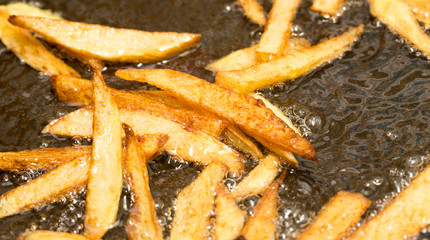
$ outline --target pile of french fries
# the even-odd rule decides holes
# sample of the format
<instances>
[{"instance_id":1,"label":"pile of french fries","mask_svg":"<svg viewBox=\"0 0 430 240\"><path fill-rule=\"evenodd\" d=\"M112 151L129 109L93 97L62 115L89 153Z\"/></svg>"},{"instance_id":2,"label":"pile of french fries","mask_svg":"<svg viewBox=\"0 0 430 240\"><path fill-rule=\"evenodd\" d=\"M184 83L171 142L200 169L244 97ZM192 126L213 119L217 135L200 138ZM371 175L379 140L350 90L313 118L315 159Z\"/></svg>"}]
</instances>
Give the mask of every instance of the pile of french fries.
<instances>
[{"instance_id":1,"label":"pile of french fries","mask_svg":"<svg viewBox=\"0 0 430 240\"><path fill-rule=\"evenodd\" d=\"M313 46L305 39L291 37L291 27L301 0L275 0L267 20L263 9L257 1L240 0L246 13L252 21L266 27L259 44L232 53L208 65L207 69L216 72L216 85L179 71L164 69L120 69L114 75L126 80L146 82L163 90L126 92L106 87L103 77L103 61L151 63L166 59L198 45L200 34L164 32L148 32L67 21L49 11L26 4L18 3L0 6L0 37L3 43L32 68L49 75L59 100L81 108L50 122L42 132L63 136L92 138L92 146L40 149L0 153L0 167L1 171L40 169L51 169L47 173L0 196L0 218L26 211L32 206L46 203L76 188L83 187L87 188L84 235L42 231L34 231L23 234L20 239L101 239L116 221L123 181L131 188L133 202L129 217L124 225L129 239L163 239L163 230L159 223L150 189L147 163L163 150L184 160L207 166L192 183L180 191L174 204L175 210L170 239L255 239L276 239L278 191L287 175L283 165L300 166L293 153L317 162L317 155L312 146L282 112L261 96L249 95L255 90L304 75L325 63L342 56L363 33L363 25L351 29L343 34ZM426 205L430 198L424 189L429 187L430 170L426 169L416 180L379 214L367 221L350 234L350 230L358 223L371 202L360 194L341 191L332 198L297 239L397 239L417 234L430 220ZM402 34L406 23L416 23L409 18L413 11L401 0L369 0L373 14ZM81 78L79 73L50 52L31 33L36 33L86 64L93 73L92 82ZM259 164L253 169L231 190L222 184L227 172L242 174L246 155L259 160ZM344 1L316 1L311 9L330 15L339 15ZM247 216L236 204L246 197L262 195L251 216ZM427 38L415 30L405 37L427 55ZM407 12L397 26L390 16L397 11ZM216 219L210 232L211 218ZM411 40L416 37L422 38L418 43ZM409 0L411 5L420 2ZM265 147L264 152L256 142Z\"/></svg>"}]
</instances>

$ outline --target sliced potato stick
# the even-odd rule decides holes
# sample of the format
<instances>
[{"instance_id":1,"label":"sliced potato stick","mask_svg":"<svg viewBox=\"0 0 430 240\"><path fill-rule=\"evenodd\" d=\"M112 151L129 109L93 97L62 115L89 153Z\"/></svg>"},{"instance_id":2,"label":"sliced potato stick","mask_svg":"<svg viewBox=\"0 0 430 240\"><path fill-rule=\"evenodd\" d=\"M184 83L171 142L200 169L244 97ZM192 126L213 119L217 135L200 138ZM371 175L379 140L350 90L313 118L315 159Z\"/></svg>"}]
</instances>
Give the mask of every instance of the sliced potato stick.
<instances>
[{"instance_id":1,"label":"sliced potato stick","mask_svg":"<svg viewBox=\"0 0 430 240\"><path fill-rule=\"evenodd\" d=\"M195 106L218 115L227 120L233 122L245 132L252 137L259 137L260 139L313 160L317 159L315 151L310 143L304 138L297 134L269 110L265 107L263 103L249 96L245 96L230 89L210 83L198 78L187 74L172 70L164 69L126 69L118 70L115 74L119 77L128 80L133 80L145 82L167 91L173 95Z\"/></svg>"},{"instance_id":2,"label":"sliced potato stick","mask_svg":"<svg viewBox=\"0 0 430 240\"><path fill-rule=\"evenodd\" d=\"M91 150L90 146L83 146L79 147L50 148L27 150L15 152L0 152L0 170L4 171L19 170L25 170L45 168L46 169L53 168L70 161L77 157L89 154Z\"/></svg>"},{"instance_id":3,"label":"sliced potato stick","mask_svg":"<svg viewBox=\"0 0 430 240\"><path fill-rule=\"evenodd\" d=\"M16 16L12 16L9 20L12 24L31 30L39 34L49 41L57 44L77 54L104 60L126 62L140 62L144 63L155 62L172 57L198 44L200 40L200 34L165 32L148 32L136 30L115 28L98 25L36 17Z\"/></svg>"},{"instance_id":4,"label":"sliced potato stick","mask_svg":"<svg viewBox=\"0 0 430 240\"><path fill-rule=\"evenodd\" d=\"M225 164L215 161L207 166L194 181L180 192L175 202L175 214L170 235L170 240L192 240L207 239L208 235L208 227L210 224L210 220L211 212L213 209L215 197L215 189L217 185L224 177L226 170Z\"/></svg>"},{"instance_id":5,"label":"sliced potato stick","mask_svg":"<svg viewBox=\"0 0 430 240\"><path fill-rule=\"evenodd\" d=\"M127 233L129 239L136 240L148 239L149 240L163 239L163 233L156 214L155 204L150 191L149 184L149 178L146 163L149 159L145 159L145 154L152 153L158 149L163 143L163 137L160 138L158 146L156 145L156 149L145 149L140 146L132 130L127 127L123 127L126 133L126 147L124 157L124 170L127 182L131 189L133 201L133 205L130 211L130 214L125 226Z\"/></svg>"},{"instance_id":6,"label":"sliced potato stick","mask_svg":"<svg viewBox=\"0 0 430 240\"><path fill-rule=\"evenodd\" d=\"M29 31L12 25L8 22L9 14L6 7L0 8L0 38L4 45L8 48L19 58L33 68L48 75L61 74L80 76L76 71L54 55L44 47L44 45L31 35Z\"/></svg>"},{"instance_id":7,"label":"sliced potato stick","mask_svg":"<svg viewBox=\"0 0 430 240\"><path fill-rule=\"evenodd\" d=\"M90 67L93 72L94 98L93 133L92 153L90 170L87 187L85 221L85 236L90 239L100 239L111 226L115 222L119 205L119 201L122 190L122 131L118 108L116 104L110 95L109 91L105 84L97 62L91 62Z\"/></svg>"},{"instance_id":8,"label":"sliced potato stick","mask_svg":"<svg viewBox=\"0 0 430 240\"><path fill-rule=\"evenodd\" d=\"M213 72L217 72L237 70L241 70L252 66L257 64L257 56L255 51L258 45L255 45L250 47L237 50L221 58L214 61L206 66L206 69ZM294 51L301 50L299 49L310 47L309 41L304 38L297 37L293 37L288 40L287 46L282 54L284 56Z\"/></svg>"},{"instance_id":9,"label":"sliced potato stick","mask_svg":"<svg viewBox=\"0 0 430 240\"><path fill-rule=\"evenodd\" d=\"M89 167L90 155L83 155L70 162L64 164L37 178L23 185L19 186L0 196L0 218L28 210L32 206L43 203L44 201L48 201L52 198L74 188L82 186L87 182Z\"/></svg>"},{"instance_id":10,"label":"sliced potato stick","mask_svg":"<svg viewBox=\"0 0 430 240\"><path fill-rule=\"evenodd\" d=\"M369 206L371 202L360 193L352 193L340 191L324 206L313 221L297 238L297 240L303 240L322 239L331 240L340 239L360 220L363 213Z\"/></svg>"},{"instance_id":11,"label":"sliced potato stick","mask_svg":"<svg viewBox=\"0 0 430 240\"><path fill-rule=\"evenodd\" d=\"M349 50L353 42L357 40L363 31L363 24L358 27L353 28L342 35L338 36L316 45L293 52L283 57L266 63L262 63L252 67L243 70L219 72L216 75L216 83L236 90L242 93L249 93L261 88L266 87L288 80L293 80L315 69L325 63L333 60L341 56L345 51Z\"/></svg>"},{"instance_id":12,"label":"sliced potato stick","mask_svg":"<svg viewBox=\"0 0 430 240\"><path fill-rule=\"evenodd\" d=\"M138 135L145 134L167 134L169 138L163 149L174 155L178 156L188 161L197 162L203 164L208 164L213 161L221 161L227 165L232 172L238 172L242 171L244 167L242 161L241 156L235 151L219 141L203 133L197 132L191 132L184 129L181 125L171 121L151 115L144 111L134 109L132 110L120 109L120 117L122 122L130 126ZM92 137L92 121L93 111L89 108L81 108L58 119L53 121L44 128L43 132L64 136L71 136Z\"/></svg>"},{"instance_id":13,"label":"sliced potato stick","mask_svg":"<svg viewBox=\"0 0 430 240\"><path fill-rule=\"evenodd\" d=\"M296 168L298 167L298 162L294 155L293 156L292 152L285 150L279 147L266 142L265 141L263 145L269 149L279 157L280 157L280 159L291 167ZM255 140L259 141L258 138Z\"/></svg>"},{"instance_id":14,"label":"sliced potato stick","mask_svg":"<svg viewBox=\"0 0 430 240\"><path fill-rule=\"evenodd\" d=\"M152 114L183 124L185 127L200 130L216 138L219 137L226 127L222 120L208 116L189 110L168 105L150 98L135 95L131 93L120 91L115 89L109 88L109 90L114 98L119 108L136 108L146 110ZM92 104L92 85L90 81L83 79L65 75L60 75L58 76L52 76L50 79L56 91L58 99L67 103L79 106L83 106Z\"/></svg>"},{"instance_id":15,"label":"sliced potato stick","mask_svg":"<svg viewBox=\"0 0 430 240\"><path fill-rule=\"evenodd\" d=\"M405 39L421 51L428 57L430 57L430 37L422 30L413 13L412 10L405 1L401 0L369 0L370 8L372 14L385 24L393 31L401 35Z\"/></svg>"},{"instance_id":16,"label":"sliced potato stick","mask_svg":"<svg viewBox=\"0 0 430 240\"><path fill-rule=\"evenodd\" d=\"M301 3L301 0L274 0L273 3L272 8L269 14L268 21L265 27L265 30L261 37L260 41L257 46L256 52L257 56L257 60L260 62L266 62L273 59L281 56L284 50L287 47L289 36L290 38L293 21L297 11Z\"/></svg>"},{"instance_id":17,"label":"sliced potato stick","mask_svg":"<svg viewBox=\"0 0 430 240\"><path fill-rule=\"evenodd\" d=\"M162 152L160 150L163 145L167 142L169 138L168 135L162 134L151 134L149 135L145 134L147 135L142 135L136 136L137 140L141 146L139 146L143 149L142 153L143 159L147 160L145 161L150 161L157 156L157 155Z\"/></svg>"},{"instance_id":18,"label":"sliced potato stick","mask_svg":"<svg viewBox=\"0 0 430 240\"><path fill-rule=\"evenodd\" d=\"M244 153L249 154L253 157L257 159L260 159L264 157L263 153L260 150L251 139L247 137L244 133L235 127L231 125L229 125L223 135L223 137L224 141L234 146Z\"/></svg>"},{"instance_id":19,"label":"sliced potato stick","mask_svg":"<svg viewBox=\"0 0 430 240\"><path fill-rule=\"evenodd\" d=\"M10 15L20 15L27 16L44 17L56 19L62 19L62 18L59 14L55 13L50 10L42 9L30 4L21 2L13 2L15 3L11 3L4 6L7 10Z\"/></svg>"},{"instance_id":20,"label":"sliced potato stick","mask_svg":"<svg viewBox=\"0 0 430 240\"><path fill-rule=\"evenodd\" d=\"M232 196L238 201L242 200L244 198L254 195L262 194L272 183L278 174L279 166L278 167L279 161L278 157L277 157L272 154L270 154L263 159L262 159L256 167L250 171L248 175L234 188L231 191Z\"/></svg>"},{"instance_id":21,"label":"sliced potato stick","mask_svg":"<svg viewBox=\"0 0 430 240\"><path fill-rule=\"evenodd\" d=\"M270 187L266 190L263 196L258 203L254 210L254 214L247 219L242 235L247 240L259 240L263 239L267 240L271 239L275 240L276 234L276 228L275 221L278 215L277 210L278 193L278 189L285 176L285 171L276 181L272 183Z\"/></svg>"},{"instance_id":22,"label":"sliced potato stick","mask_svg":"<svg viewBox=\"0 0 430 240\"><path fill-rule=\"evenodd\" d=\"M213 240L233 240L240 236L244 225L245 219L245 214L236 204L235 200L223 184L219 183L216 189L216 193L217 195L216 200L215 215L216 221L214 227L214 233Z\"/></svg>"},{"instance_id":23,"label":"sliced potato stick","mask_svg":"<svg viewBox=\"0 0 430 240\"><path fill-rule=\"evenodd\" d=\"M428 1L429 0L406 0L406 2L410 7L415 14L416 18L417 16L418 21L422 22L427 28L430 28L430 5Z\"/></svg>"},{"instance_id":24,"label":"sliced potato stick","mask_svg":"<svg viewBox=\"0 0 430 240\"><path fill-rule=\"evenodd\" d=\"M430 224L430 213L429 209L430 197L428 190L430 187L430 167L426 167L423 172L420 173L416 179L412 181L408 187L407 187L390 203L379 213L374 217L370 219L354 231L354 233L347 239L403 239L417 235L418 235L421 229Z\"/></svg>"},{"instance_id":25,"label":"sliced potato stick","mask_svg":"<svg viewBox=\"0 0 430 240\"><path fill-rule=\"evenodd\" d=\"M316 12L320 12L322 14L327 14L331 16L331 17L335 17L340 14L341 14L342 10L342 8L345 4L345 0L313 0L313 5L311 6L311 10Z\"/></svg>"},{"instance_id":26,"label":"sliced potato stick","mask_svg":"<svg viewBox=\"0 0 430 240\"><path fill-rule=\"evenodd\" d=\"M238 0L238 2L242 5L245 15L253 22L262 26L264 26L266 22L266 19L263 7L260 4L257 0Z\"/></svg>"},{"instance_id":27,"label":"sliced potato stick","mask_svg":"<svg viewBox=\"0 0 430 240\"><path fill-rule=\"evenodd\" d=\"M38 231L33 231L25 233L24 235L19 237L17 240L86 240L87 238L81 235L77 234L68 233L62 232L58 232L42 230L36 230Z\"/></svg>"}]
</instances>

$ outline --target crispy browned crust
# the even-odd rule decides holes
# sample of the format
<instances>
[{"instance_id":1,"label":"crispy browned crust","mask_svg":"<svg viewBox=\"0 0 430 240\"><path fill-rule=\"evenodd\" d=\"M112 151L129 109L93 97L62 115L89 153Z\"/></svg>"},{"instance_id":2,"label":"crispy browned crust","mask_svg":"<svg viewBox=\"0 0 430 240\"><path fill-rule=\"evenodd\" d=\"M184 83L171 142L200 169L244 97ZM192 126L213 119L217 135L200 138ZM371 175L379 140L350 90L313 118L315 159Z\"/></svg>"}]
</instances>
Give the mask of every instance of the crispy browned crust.
<instances>
[{"instance_id":1,"label":"crispy browned crust","mask_svg":"<svg viewBox=\"0 0 430 240\"><path fill-rule=\"evenodd\" d=\"M53 168L70 161L77 157L84 155L89 154L91 150L90 146L81 146L77 147L51 148L38 149L26 150L15 152L0 152L0 170L4 171L19 170L23 170L38 169L43 168L48 169Z\"/></svg>"},{"instance_id":2,"label":"crispy browned crust","mask_svg":"<svg viewBox=\"0 0 430 240\"><path fill-rule=\"evenodd\" d=\"M354 240L363 239L403 239L417 235L418 235L421 229L430 224L430 195L427 190L430 189L430 167L426 167L424 171L420 173L416 179L411 182L409 186L405 189L390 203L380 212L374 217L370 219L354 231L354 233L346 239Z\"/></svg>"},{"instance_id":3,"label":"crispy browned crust","mask_svg":"<svg viewBox=\"0 0 430 240\"><path fill-rule=\"evenodd\" d=\"M100 25L37 17L15 16L11 16L9 20L12 24L35 32L39 34L49 41L57 44L77 54L108 61L131 62L140 62L144 63L155 62L172 57L188 49L197 45L200 41L200 34L165 32L148 32L130 29L114 28Z\"/></svg>"},{"instance_id":4,"label":"crispy browned crust","mask_svg":"<svg viewBox=\"0 0 430 240\"><path fill-rule=\"evenodd\" d=\"M115 221L119 205L119 201L122 190L122 129L118 109L110 94L101 74L99 61L90 61L90 67L93 72L94 98L93 137L91 164L87 187L85 222L85 236L90 239L100 239Z\"/></svg>"},{"instance_id":5,"label":"crispy browned crust","mask_svg":"<svg viewBox=\"0 0 430 240\"><path fill-rule=\"evenodd\" d=\"M175 214L170 235L170 240L200 240L207 239L208 233L208 227L210 224L210 216L213 209L215 197L215 189L217 185L224 177L226 170L225 165L219 162L213 162L206 167L194 181L180 192L175 202Z\"/></svg>"},{"instance_id":6,"label":"crispy browned crust","mask_svg":"<svg viewBox=\"0 0 430 240\"><path fill-rule=\"evenodd\" d=\"M359 193L352 193L340 191L324 206L313 221L297 238L297 240L314 240L324 239L329 240L342 239L361 218L362 215L372 202Z\"/></svg>"},{"instance_id":7,"label":"crispy browned crust","mask_svg":"<svg viewBox=\"0 0 430 240\"><path fill-rule=\"evenodd\" d=\"M238 2L242 5L245 15L253 22L260 25L260 26L264 26L266 23L266 19L263 7L260 4L257 0L238 0Z\"/></svg>"},{"instance_id":8,"label":"crispy browned crust","mask_svg":"<svg viewBox=\"0 0 430 240\"><path fill-rule=\"evenodd\" d=\"M87 240L87 238L81 235L77 234L68 233L62 232L58 232L43 230L37 230L35 231L27 232L23 235L18 238L17 240Z\"/></svg>"},{"instance_id":9,"label":"crispy browned crust","mask_svg":"<svg viewBox=\"0 0 430 240\"><path fill-rule=\"evenodd\" d=\"M151 156L155 151L156 153L165 140L163 135L156 136L152 138L148 137L141 138L145 142L140 145L132 130L127 125L124 129L126 133L124 160L124 170L127 183L130 187L134 201L130 213L128 220L126 222L125 226L127 233L129 239L135 240L152 239L157 240L162 240L163 238L162 230L156 214L155 204L150 191L149 184L149 179L146 162L151 160L146 158L147 155ZM144 143L149 141L154 141L151 143Z\"/></svg>"},{"instance_id":10,"label":"crispy browned crust","mask_svg":"<svg viewBox=\"0 0 430 240\"><path fill-rule=\"evenodd\" d=\"M41 204L52 199L53 198L74 188L80 187L86 183L88 178L90 155L88 154L79 157L72 161L66 163L35 179L23 185L17 187L0 196L0 218L18 213L22 211L28 210L29 207Z\"/></svg>"},{"instance_id":11,"label":"crispy browned crust","mask_svg":"<svg viewBox=\"0 0 430 240\"><path fill-rule=\"evenodd\" d=\"M169 93L205 110L212 112L229 121L234 123L238 126L247 134L265 141L313 160L317 160L316 153L312 146L307 140L296 133L290 128L261 102L249 96L243 95L230 89L214 84L181 72L165 69L126 69L115 72L118 77L128 80L133 80L147 82L169 92Z\"/></svg>"}]
</instances>

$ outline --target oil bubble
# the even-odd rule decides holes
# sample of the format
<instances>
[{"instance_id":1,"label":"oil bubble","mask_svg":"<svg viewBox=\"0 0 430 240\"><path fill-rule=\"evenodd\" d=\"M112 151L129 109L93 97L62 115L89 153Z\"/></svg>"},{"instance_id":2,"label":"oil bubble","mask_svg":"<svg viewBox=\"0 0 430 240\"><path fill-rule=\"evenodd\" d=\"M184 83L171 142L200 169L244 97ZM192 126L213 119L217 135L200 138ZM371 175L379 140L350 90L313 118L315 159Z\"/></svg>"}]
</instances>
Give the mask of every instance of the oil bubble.
<instances>
[{"instance_id":1,"label":"oil bubble","mask_svg":"<svg viewBox=\"0 0 430 240\"><path fill-rule=\"evenodd\" d=\"M314 113L309 113L311 114L306 115L305 119L305 123L308 128L313 132L320 132L323 128L325 124L325 118L322 116L318 114Z\"/></svg>"}]
</instances>

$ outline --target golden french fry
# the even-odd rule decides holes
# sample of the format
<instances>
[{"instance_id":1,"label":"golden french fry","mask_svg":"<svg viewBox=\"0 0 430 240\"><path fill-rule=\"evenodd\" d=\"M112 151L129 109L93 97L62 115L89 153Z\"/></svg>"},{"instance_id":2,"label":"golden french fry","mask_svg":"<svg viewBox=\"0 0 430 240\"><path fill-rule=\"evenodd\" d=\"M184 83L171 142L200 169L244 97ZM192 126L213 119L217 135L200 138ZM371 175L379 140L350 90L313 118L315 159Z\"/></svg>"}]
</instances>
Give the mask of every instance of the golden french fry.
<instances>
[{"instance_id":1,"label":"golden french fry","mask_svg":"<svg viewBox=\"0 0 430 240\"><path fill-rule=\"evenodd\" d=\"M277 146L266 142L265 141L263 145L267 148L272 152L278 156L284 162L289 165L289 167L297 168L298 166L298 162L294 155L293 155L291 151L288 151ZM261 140L259 141L257 137L257 141L261 142L264 140Z\"/></svg>"},{"instance_id":2,"label":"golden french fry","mask_svg":"<svg viewBox=\"0 0 430 240\"><path fill-rule=\"evenodd\" d=\"M231 191L232 196L238 201L244 198L254 195L262 194L272 183L278 174L279 166L278 167L279 161L278 157L277 157L272 154L270 154L263 159L262 159L256 167L250 171L248 175L234 188Z\"/></svg>"},{"instance_id":3,"label":"golden french fry","mask_svg":"<svg viewBox=\"0 0 430 240\"><path fill-rule=\"evenodd\" d=\"M242 5L245 15L253 22L262 26L264 26L266 22L266 19L263 7L260 4L257 0L238 0L238 2Z\"/></svg>"},{"instance_id":4,"label":"golden french fry","mask_svg":"<svg viewBox=\"0 0 430 240\"><path fill-rule=\"evenodd\" d=\"M66 163L35 179L23 185L19 186L0 196L0 218L18 213L22 211L29 210L30 207L37 205L49 200L58 195L65 193L70 190L84 185L87 181L88 176L90 155L82 155L74 160Z\"/></svg>"},{"instance_id":5,"label":"golden french fry","mask_svg":"<svg viewBox=\"0 0 430 240\"><path fill-rule=\"evenodd\" d=\"M245 94L261 88L266 87L288 80L293 80L315 69L325 63L333 60L341 56L345 51L349 50L353 42L357 40L363 31L363 24L358 27L354 28L343 34L311 47L292 52L285 56L266 63L262 63L246 69L233 71L218 72L216 75L216 83L236 90Z\"/></svg>"},{"instance_id":6,"label":"golden french fry","mask_svg":"<svg viewBox=\"0 0 430 240\"><path fill-rule=\"evenodd\" d=\"M0 170L4 171L19 170L25 170L45 168L46 169L53 168L70 161L77 157L89 154L92 149L88 146L81 146L79 147L49 148L26 150L15 152L0 152Z\"/></svg>"},{"instance_id":7,"label":"golden french fry","mask_svg":"<svg viewBox=\"0 0 430 240\"><path fill-rule=\"evenodd\" d=\"M412 10L405 1L401 0L369 0L370 8L372 14L376 17L382 22L387 25L388 28L399 34L405 39L421 51L428 57L430 57L430 37L422 30L413 13Z\"/></svg>"},{"instance_id":8,"label":"golden french fry","mask_svg":"<svg viewBox=\"0 0 430 240\"><path fill-rule=\"evenodd\" d=\"M423 23L427 28L430 28L430 5L428 1L429 0L406 0L406 2L410 7L419 21Z\"/></svg>"},{"instance_id":9,"label":"golden french fry","mask_svg":"<svg viewBox=\"0 0 430 240\"><path fill-rule=\"evenodd\" d=\"M302 1L300 0L274 0L273 3L264 32L261 37L260 41L257 46L256 53L258 62L266 62L273 59L281 56L288 44L288 40L291 34L292 24L297 11Z\"/></svg>"},{"instance_id":10,"label":"golden french fry","mask_svg":"<svg viewBox=\"0 0 430 240\"><path fill-rule=\"evenodd\" d=\"M228 121L233 122L247 134L252 137L257 137L264 141L313 160L317 160L316 153L312 146L307 140L296 133L264 106L262 102L253 98L215 84L212 84L203 80L181 72L165 69L123 69L116 72L116 76L128 80L133 80L145 82L160 88L185 101L195 106L218 115Z\"/></svg>"},{"instance_id":11,"label":"golden french fry","mask_svg":"<svg viewBox=\"0 0 430 240\"><path fill-rule=\"evenodd\" d=\"M143 149L142 153L143 159L147 160L145 161L150 161L157 156L157 155L162 152L160 150L163 145L167 142L169 138L168 135L162 134L149 134L151 135L145 134L147 135L142 135L136 136L138 143L142 146L139 146Z\"/></svg>"},{"instance_id":12,"label":"golden french fry","mask_svg":"<svg viewBox=\"0 0 430 240\"><path fill-rule=\"evenodd\" d=\"M22 237L21 235L17 240L87 240L87 238L81 235L77 234L68 233L62 232L58 232L43 230L36 230L38 231L33 231L25 233Z\"/></svg>"},{"instance_id":13,"label":"golden french fry","mask_svg":"<svg viewBox=\"0 0 430 240\"><path fill-rule=\"evenodd\" d=\"M215 197L215 189L217 185L224 177L226 170L225 164L215 161L207 166L194 181L180 192L175 202L175 214L170 235L170 240L192 240L207 239L208 235L208 227L210 224L210 218L214 203Z\"/></svg>"},{"instance_id":14,"label":"golden french fry","mask_svg":"<svg viewBox=\"0 0 430 240\"><path fill-rule=\"evenodd\" d=\"M360 220L362 215L372 202L359 193L352 193L340 191L324 206L313 221L297 238L297 240L303 240L322 239L331 240L340 239Z\"/></svg>"},{"instance_id":15,"label":"golden french fry","mask_svg":"<svg viewBox=\"0 0 430 240\"><path fill-rule=\"evenodd\" d=\"M172 57L198 44L200 40L200 34L165 32L148 32L136 30L115 28L98 25L36 17L16 16L11 16L9 21L13 24L26 29L31 30L39 34L49 41L57 44L77 54L109 61L132 62L140 62L144 63L155 62Z\"/></svg>"},{"instance_id":16,"label":"golden french fry","mask_svg":"<svg viewBox=\"0 0 430 240\"><path fill-rule=\"evenodd\" d=\"M61 74L80 76L76 71L54 55L44 47L44 45L31 35L29 31L10 24L8 21L10 15L7 7L2 7L0 10L0 38L3 43L8 48L19 58L33 68L48 75Z\"/></svg>"},{"instance_id":17,"label":"golden french fry","mask_svg":"<svg viewBox=\"0 0 430 240\"><path fill-rule=\"evenodd\" d=\"M249 154L253 157L257 159L260 159L264 157L263 153L261 151L250 138L249 138L241 131L232 125L228 125L222 136L225 142L234 146L241 151L247 154Z\"/></svg>"},{"instance_id":18,"label":"golden french fry","mask_svg":"<svg viewBox=\"0 0 430 240\"><path fill-rule=\"evenodd\" d=\"M223 184L219 183L216 189L216 200L215 215L216 221L214 225L214 233L213 240L233 240L240 236L244 225L245 219L245 215L243 211L237 206L235 200Z\"/></svg>"},{"instance_id":19,"label":"golden french fry","mask_svg":"<svg viewBox=\"0 0 430 240\"><path fill-rule=\"evenodd\" d=\"M232 172L239 172L243 170L244 166L240 155L235 151L219 141L201 132L191 132L186 130L180 124L149 114L144 111L134 109L130 110L124 109L120 109L120 114L121 122L130 126L138 135L147 134L165 134L169 136L169 140L162 148L172 154L180 157L188 161L197 162L203 164L208 164L213 161L221 161L227 165ZM71 136L92 137L92 121L93 111L89 108L81 108L58 119L53 121L44 128L43 132L64 136Z\"/></svg>"},{"instance_id":20,"label":"golden french fry","mask_svg":"<svg viewBox=\"0 0 430 240\"><path fill-rule=\"evenodd\" d=\"M374 217L367 221L355 230L353 234L346 239L356 240L359 239L403 239L417 235L418 235L421 229L430 224L430 214L429 210L430 196L427 191L430 187L430 167L426 167L423 172L422 172L391 202L380 212Z\"/></svg>"},{"instance_id":21,"label":"golden french fry","mask_svg":"<svg viewBox=\"0 0 430 240\"><path fill-rule=\"evenodd\" d=\"M184 125L185 127L202 131L213 137L218 138L226 127L222 120L201 114L194 111L172 106L143 96L138 96L134 94L110 88L109 89L119 108L136 108L146 110L152 114L171 120ZM56 91L58 99L67 103L80 106L91 105L92 103L92 85L90 81L83 79L65 75L60 75L58 76L52 76L50 79Z\"/></svg>"},{"instance_id":22,"label":"golden french fry","mask_svg":"<svg viewBox=\"0 0 430 240\"><path fill-rule=\"evenodd\" d=\"M276 240L276 228L275 221L278 215L277 211L278 193L278 189L285 176L285 171L276 181L272 183L270 187L266 190L263 196L260 200L257 205L254 209L254 214L248 218L243 231L242 236L247 240L259 240L264 239L268 240L271 239Z\"/></svg>"},{"instance_id":23,"label":"golden french fry","mask_svg":"<svg viewBox=\"0 0 430 240\"><path fill-rule=\"evenodd\" d=\"M331 17L335 17L340 14L342 13L342 8L345 4L345 0L313 0L313 5L311 6L311 10L316 12L320 12L322 14L327 14L331 16Z\"/></svg>"},{"instance_id":24,"label":"golden french fry","mask_svg":"<svg viewBox=\"0 0 430 240\"><path fill-rule=\"evenodd\" d=\"M126 133L126 145L124 159L124 169L126 181L130 187L134 201L131 209L130 214L125 226L127 232L128 238L133 240L154 239L163 240L163 233L156 214L155 204L150 191L149 184L149 178L146 163L149 159L145 159L145 155L149 153L150 154L159 149L160 145L164 145L162 136L159 140L159 144L155 145L156 149L151 149L141 148L132 130L127 127L123 127Z\"/></svg>"},{"instance_id":25,"label":"golden french fry","mask_svg":"<svg viewBox=\"0 0 430 240\"><path fill-rule=\"evenodd\" d=\"M119 205L119 201L122 190L122 131L118 108L105 84L97 62L90 62L90 67L93 72L94 98L93 131L93 137L91 163L87 187L85 221L85 236L90 239L100 239L111 226L115 222Z\"/></svg>"},{"instance_id":26,"label":"golden french fry","mask_svg":"<svg viewBox=\"0 0 430 240\"><path fill-rule=\"evenodd\" d=\"M26 16L45 17L55 19L62 19L62 17L58 14L46 9L42 9L28 3L19 2L16 2L5 5L0 7L5 7L10 15L21 15Z\"/></svg>"}]
</instances>

